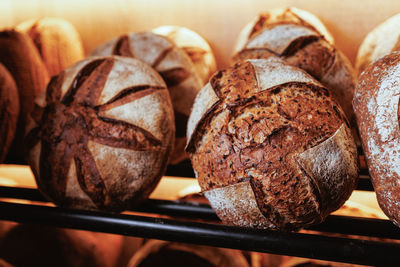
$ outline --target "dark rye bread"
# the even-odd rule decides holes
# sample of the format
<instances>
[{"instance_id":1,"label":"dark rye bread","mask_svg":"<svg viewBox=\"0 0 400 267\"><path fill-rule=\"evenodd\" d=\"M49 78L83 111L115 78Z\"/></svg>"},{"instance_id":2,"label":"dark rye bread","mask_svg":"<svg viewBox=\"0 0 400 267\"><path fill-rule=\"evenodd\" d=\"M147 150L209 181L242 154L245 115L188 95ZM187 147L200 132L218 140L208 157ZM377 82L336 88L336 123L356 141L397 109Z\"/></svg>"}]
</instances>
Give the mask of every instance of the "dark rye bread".
<instances>
[{"instance_id":1,"label":"dark rye bread","mask_svg":"<svg viewBox=\"0 0 400 267\"><path fill-rule=\"evenodd\" d=\"M150 240L140 249L135 253L127 266L130 267L156 267L163 266L184 267L188 266L195 267L247 267L249 266L244 256L240 251L227 249L203 246L188 244L155 240Z\"/></svg>"},{"instance_id":2,"label":"dark rye bread","mask_svg":"<svg viewBox=\"0 0 400 267\"><path fill-rule=\"evenodd\" d=\"M399 116L400 56L400 52L394 52L369 65L363 72L357 85L353 103L363 147L370 175L377 197L378 202L381 208L391 221L400 227L400 188L399 184L400 178L400 139Z\"/></svg>"},{"instance_id":3,"label":"dark rye bread","mask_svg":"<svg viewBox=\"0 0 400 267\"><path fill-rule=\"evenodd\" d=\"M188 125L189 142L187 148L201 188L223 222L236 225L276 229L294 229L321 222L331 212L339 208L350 195L356 185L358 171L356 147L342 110L331 97L327 90L303 71L285 64L279 58L271 57L266 60L249 60L217 73L198 95Z\"/></svg>"},{"instance_id":4,"label":"dark rye bread","mask_svg":"<svg viewBox=\"0 0 400 267\"><path fill-rule=\"evenodd\" d=\"M160 74L166 83L170 94L174 109L175 117L176 137L174 151L171 157L171 163L174 164L178 163L187 157L184 151L186 140L186 128L187 122L194 100L202 85L202 83L191 60L184 50L177 47L172 41L165 37L149 32L142 33L132 33L118 37L103 44L96 48L91 54L93 56L105 56L116 55L137 58L148 64Z\"/></svg>"},{"instance_id":5,"label":"dark rye bread","mask_svg":"<svg viewBox=\"0 0 400 267\"><path fill-rule=\"evenodd\" d=\"M18 91L15 83L11 75L5 67L0 63L0 163L2 163L5 158L12 141L13 141L17 125L18 118L19 112L19 104Z\"/></svg>"},{"instance_id":6,"label":"dark rye bread","mask_svg":"<svg viewBox=\"0 0 400 267\"><path fill-rule=\"evenodd\" d=\"M40 190L59 206L74 208L115 210L120 211L136 204L147 197L152 192L165 170L173 144L174 138L173 109L165 84L157 73L139 60L114 56L103 58L90 58L79 62L54 77L49 84L45 95L37 99L27 137L30 164Z\"/></svg>"},{"instance_id":7,"label":"dark rye bread","mask_svg":"<svg viewBox=\"0 0 400 267\"><path fill-rule=\"evenodd\" d=\"M339 103L352 124L355 124L354 118L354 114L351 103L355 84L355 78L353 69L347 58L329 41L312 25L289 9L281 10L281 15L272 18L270 13L261 14L256 21L252 24L247 26L244 31L247 32L252 25L251 31L246 35L242 33L238 41L239 45L233 59L234 62L254 58L267 58L272 55L280 57L285 60L288 64L301 68L311 75L331 90L333 96Z\"/></svg>"}]
</instances>

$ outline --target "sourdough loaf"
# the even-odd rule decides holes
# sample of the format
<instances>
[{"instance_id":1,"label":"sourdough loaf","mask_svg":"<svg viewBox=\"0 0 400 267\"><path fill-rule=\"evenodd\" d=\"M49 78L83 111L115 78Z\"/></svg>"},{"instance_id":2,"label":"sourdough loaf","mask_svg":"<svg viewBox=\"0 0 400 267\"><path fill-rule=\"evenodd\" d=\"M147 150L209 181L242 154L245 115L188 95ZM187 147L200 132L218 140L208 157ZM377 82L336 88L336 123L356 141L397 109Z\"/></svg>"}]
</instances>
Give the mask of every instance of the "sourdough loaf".
<instances>
[{"instance_id":1,"label":"sourdough loaf","mask_svg":"<svg viewBox=\"0 0 400 267\"><path fill-rule=\"evenodd\" d=\"M13 77L17 86L20 105L20 111L17 126L16 134L9 153L8 158L13 161L23 162L26 157L25 154L25 148L23 140L28 116L32 110L35 97L45 90L49 77L45 66L41 59L39 54L36 48L28 36L13 30L0 31L0 62L6 67Z\"/></svg>"},{"instance_id":2,"label":"sourdough loaf","mask_svg":"<svg viewBox=\"0 0 400 267\"><path fill-rule=\"evenodd\" d=\"M59 228L40 225L20 224L10 229L0 241L0 256L8 262L18 267L72 267L116 267L122 246L122 236L84 231Z\"/></svg>"},{"instance_id":3,"label":"sourdough loaf","mask_svg":"<svg viewBox=\"0 0 400 267\"><path fill-rule=\"evenodd\" d=\"M360 77L357 85L353 102L354 107L364 152L372 182L377 196L378 203L386 215L398 226L400 226L400 156L399 100L400 72L400 52L394 52L368 65Z\"/></svg>"},{"instance_id":4,"label":"sourdough loaf","mask_svg":"<svg viewBox=\"0 0 400 267\"><path fill-rule=\"evenodd\" d=\"M142 267L165 266L182 266L205 267L247 267L249 266L244 256L240 251L211 247L162 241L158 240L150 240L133 256L128 265L128 267Z\"/></svg>"},{"instance_id":5,"label":"sourdough loaf","mask_svg":"<svg viewBox=\"0 0 400 267\"><path fill-rule=\"evenodd\" d=\"M36 99L36 104L29 127L29 132L26 138L29 150L29 162L41 192L58 205L63 207L120 211L134 205L148 197L159 181L166 167L174 139L173 108L164 81L154 70L139 60L115 56L89 58L79 62L52 78L47 88L46 94Z\"/></svg>"},{"instance_id":6,"label":"sourdough loaf","mask_svg":"<svg viewBox=\"0 0 400 267\"><path fill-rule=\"evenodd\" d=\"M154 33L165 36L171 39L175 44L186 52L191 59L194 64L196 71L198 75L202 81L202 85L206 84L213 73L217 70L215 58L211 48L207 41L197 33L187 28L178 26L171 26L167 25L158 27L152 30Z\"/></svg>"},{"instance_id":7,"label":"sourdough loaf","mask_svg":"<svg viewBox=\"0 0 400 267\"><path fill-rule=\"evenodd\" d=\"M4 160L15 134L17 124L19 112L19 104L18 91L15 83L11 75L5 67L0 63L0 164Z\"/></svg>"},{"instance_id":8,"label":"sourdough loaf","mask_svg":"<svg viewBox=\"0 0 400 267\"><path fill-rule=\"evenodd\" d=\"M41 18L43 19L25 21L16 26L16 31L17 30L26 34L30 37L37 48L41 56L50 76L56 75L60 72L74 63L84 58L84 52L80 36L72 24L65 20L60 18Z\"/></svg>"},{"instance_id":9,"label":"sourdough loaf","mask_svg":"<svg viewBox=\"0 0 400 267\"><path fill-rule=\"evenodd\" d=\"M291 65L301 68L307 72L331 90L332 95L341 106L352 125L354 121L354 113L351 105L355 83L355 78L351 64L347 58L338 50L334 46L329 33L323 25L317 18L313 16L314 20L309 19L307 16L300 16L297 9L280 9L259 15L259 17L244 28L238 39L233 60L235 62L242 60L253 58L267 58L271 56L279 56Z\"/></svg>"},{"instance_id":10,"label":"sourdough loaf","mask_svg":"<svg viewBox=\"0 0 400 267\"><path fill-rule=\"evenodd\" d=\"M350 195L356 185L358 173L357 152L350 130L342 110L330 96L329 91L302 70L285 64L282 60L276 57L248 60L215 74L197 97L188 124L188 150L200 187L222 221L233 225L275 229L294 229L321 222L331 212L339 208Z\"/></svg>"},{"instance_id":11,"label":"sourdough loaf","mask_svg":"<svg viewBox=\"0 0 400 267\"><path fill-rule=\"evenodd\" d=\"M172 164L178 163L187 157L184 151L186 140L186 130L187 120L196 95L201 88L201 81L196 72L195 68L188 55L181 49L176 46L172 41L165 37L149 32L142 33L132 33L127 35L123 35L101 45L90 54L93 56L103 56L116 55L136 58L141 60L154 68L164 79L168 88L174 108L175 117L176 137L174 150L170 160Z\"/></svg>"},{"instance_id":12,"label":"sourdough loaf","mask_svg":"<svg viewBox=\"0 0 400 267\"><path fill-rule=\"evenodd\" d=\"M400 13L383 22L367 34L360 46L357 54L355 66L357 71L358 75L372 62L394 51L400 50Z\"/></svg>"}]
</instances>

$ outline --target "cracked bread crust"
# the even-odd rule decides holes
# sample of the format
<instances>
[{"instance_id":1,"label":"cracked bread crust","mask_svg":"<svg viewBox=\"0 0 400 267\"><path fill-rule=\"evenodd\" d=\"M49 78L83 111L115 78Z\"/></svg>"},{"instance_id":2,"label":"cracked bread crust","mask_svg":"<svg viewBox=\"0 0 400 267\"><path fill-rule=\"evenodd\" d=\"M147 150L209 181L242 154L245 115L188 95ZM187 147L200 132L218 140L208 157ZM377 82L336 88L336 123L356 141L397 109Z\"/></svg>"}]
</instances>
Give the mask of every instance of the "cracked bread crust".
<instances>
[{"instance_id":1,"label":"cracked bread crust","mask_svg":"<svg viewBox=\"0 0 400 267\"><path fill-rule=\"evenodd\" d=\"M354 113L352 107L352 101L355 84L355 78L353 68L347 58L339 51L335 48L333 44L325 39L323 35L319 32L311 25L299 17L296 20L292 19L288 19L285 13L271 21L268 13L259 16L258 21L253 25L253 29L247 37L246 42L239 40L237 41L245 44L234 54L232 61L237 62L243 60L254 58L267 58L273 55L280 57L286 61L290 65L298 67L304 70L331 90L332 95L341 106L352 125L355 124Z\"/></svg>"},{"instance_id":2,"label":"cracked bread crust","mask_svg":"<svg viewBox=\"0 0 400 267\"><path fill-rule=\"evenodd\" d=\"M286 65L276 57L272 57L267 60L249 60L217 73L211 79L210 85L201 91L195 103L189 122L188 136L190 137L187 147L202 191L206 194L217 213L224 222L237 225L276 229L295 229L320 222L331 212L339 208L350 195L355 187L358 174L357 155L356 148L342 110L330 96L330 92L302 71ZM201 98L205 90L210 92L211 88L215 94L214 103L203 102ZM243 205L228 204L239 193L250 197L240 201ZM245 220L243 214L257 207L264 218L260 223L260 215L255 212ZM207 106L201 113L198 108L202 105ZM253 193L255 202L249 201ZM211 192L218 189L219 193Z\"/></svg>"},{"instance_id":3,"label":"cracked bread crust","mask_svg":"<svg viewBox=\"0 0 400 267\"><path fill-rule=\"evenodd\" d=\"M28 144L31 167L40 190L59 206L74 208L114 210L119 211L135 205L149 195L158 183L166 167L174 139L173 109L165 84L157 73L139 60L117 57L100 58L96 57L79 62L53 78L49 84L45 95L37 99L26 139Z\"/></svg>"}]
</instances>

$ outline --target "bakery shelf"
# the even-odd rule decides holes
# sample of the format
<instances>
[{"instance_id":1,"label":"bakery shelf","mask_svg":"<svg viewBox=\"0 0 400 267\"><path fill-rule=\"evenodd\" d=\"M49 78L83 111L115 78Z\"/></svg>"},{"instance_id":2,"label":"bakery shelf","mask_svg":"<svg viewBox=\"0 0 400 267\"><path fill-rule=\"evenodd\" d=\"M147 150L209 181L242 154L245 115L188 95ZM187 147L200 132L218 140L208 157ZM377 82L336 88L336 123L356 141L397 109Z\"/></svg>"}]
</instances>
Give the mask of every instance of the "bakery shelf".
<instances>
[{"instance_id":1,"label":"bakery shelf","mask_svg":"<svg viewBox=\"0 0 400 267\"><path fill-rule=\"evenodd\" d=\"M124 214L109 213L94 211L72 210L35 204L22 204L3 201L0 205L0 219L28 223L35 223L77 229L174 241L237 249L295 256L368 265L392 265L397 264L400 258L400 242L392 242L400 238L400 229L387 220L361 218L330 215L324 223L311 227L312 234L306 233L290 233L234 227L221 225L212 209L208 205L179 201L150 199L139 208ZM0 198L9 199L28 200L38 202L47 202L37 189L33 189L1 186L0 191ZM352 236L338 237L337 234L347 234ZM365 239L359 239L354 236L359 236ZM323 234L328 232L330 236Z\"/></svg>"}]
</instances>

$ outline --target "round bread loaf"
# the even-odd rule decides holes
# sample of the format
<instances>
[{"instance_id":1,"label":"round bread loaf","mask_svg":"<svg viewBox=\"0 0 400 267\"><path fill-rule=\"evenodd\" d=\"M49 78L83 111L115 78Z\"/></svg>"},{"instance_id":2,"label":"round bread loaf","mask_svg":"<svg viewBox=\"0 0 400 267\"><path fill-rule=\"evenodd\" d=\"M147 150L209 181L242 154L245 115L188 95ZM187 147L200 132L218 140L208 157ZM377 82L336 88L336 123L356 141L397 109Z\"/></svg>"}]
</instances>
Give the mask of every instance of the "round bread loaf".
<instances>
[{"instance_id":1,"label":"round bread loaf","mask_svg":"<svg viewBox=\"0 0 400 267\"><path fill-rule=\"evenodd\" d=\"M4 259L8 262L18 267L72 267L116 267L122 247L122 236L66 229L37 225L22 224L16 226L9 231L0 242L0 257Z\"/></svg>"},{"instance_id":2,"label":"round bread loaf","mask_svg":"<svg viewBox=\"0 0 400 267\"><path fill-rule=\"evenodd\" d=\"M217 70L215 58L211 48L207 41L197 33L187 28L178 26L171 26L167 25L158 27L152 30L154 33L165 36L169 38L179 47L184 50L191 59L194 64L196 71L198 75L201 79L203 85L207 83L211 75Z\"/></svg>"},{"instance_id":3,"label":"round bread loaf","mask_svg":"<svg viewBox=\"0 0 400 267\"><path fill-rule=\"evenodd\" d=\"M317 18L313 16L314 20L309 19L305 16L300 16L292 9L280 9L259 15L259 17L244 28L238 39L233 60L234 62L254 58L267 58L271 56L279 56L289 64L303 69L331 90L332 95L341 106L351 123L355 125L354 114L352 107L352 101L355 82L354 72L350 62L343 54L334 47L333 41L325 39L331 36L322 24Z\"/></svg>"},{"instance_id":4,"label":"round bread loaf","mask_svg":"<svg viewBox=\"0 0 400 267\"><path fill-rule=\"evenodd\" d=\"M0 163L3 162L14 137L17 125L18 118L19 112L19 104L18 91L15 83L11 75L5 67L0 63Z\"/></svg>"},{"instance_id":5,"label":"round bread loaf","mask_svg":"<svg viewBox=\"0 0 400 267\"><path fill-rule=\"evenodd\" d=\"M128 57L133 57L141 60L154 68L164 79L168 88L174 108L176 133L175 144L170 163L174 164L178 163L187 157L184 151L186 140L186 127L188 118L195 98L198 92L201 88L201 81L196 72L195 68L188 55L181 49L176 46L172 41L165 37L149 32L142 33L132 33L121 36L103 44L94 50L91 54L93 56L101 56L118 55Z\"/></svg>"},{"instance_id":6,"label":"round bread loaf","mask_svg":"<svg viewBox=\"0 0 400 267\"><path fill-rule=\"evenodd\" d=\"M400 69L400 52L394 52L368 65L360 77L357 85L353 102L354 107L363 147L370 175L377 197L378 202L384 213L398 226L400 226L400 152L399 101Z\"/></svg>"},{"instance_id":7,"label":"round bread loaf","mask_svg":"<svg viewBox=\"0 0 400 267\"><path fill-rule=\"evenodd\" d=\"M38 20L31 20L23 22L16 27L17 30L26 34L30 37L37 48L41 56L50 76L58 75L60 72L74 63L84 58L84 52L80 36L72 24L65 20L60 18L43 18Z\"/></svg>"},{"instance_id":8,"label":"round bread loaf","mask_svg":"<svg viewBox=\"0 0 400 267\"><path fill-rule=\"evenodd\" d=\"M400 14L397 14L380 24L367 34L360 46L357 54L355 66L358 74L359 76L363 70L372 62L377 59L382 57L394 51L400 50Z\"/></svg>"},{"instance_id":9,"label":"round bread loaf","mask_svg":"<svg viewBox=\"0 0 400 267\"><path fill-rule=\"evenodd\" d=\"M340 207L350 195L356 185L358 174L357 149L342 110L330 96L329 91L302 70L285 64L282 60L276 57L248 60L215 74L197 97L188 124L188 150L197 178L202 190L219 217L225 223L241 226L276 229L294 229L321 222L330 213Z\"/></svg>"},{"instance_id":10,"label":"round bread loaf","mask_svg":"<svg viewBox=\"0 0 400 267\"><path fill-rule=\"evenodd\" d=\"M94 57L79 62L52 78L45 95L37 99L27 137L29 152L29 162L41 192L58 205L65 207L91 209L103 209L119 211L131 206L148 197L159 181L166 167L174 139L173 108L164 81L154 70L139 60L115 56L113 57Z\"/></svg>"},{"instance_id":11,"label":"round bread loaf","mask_svg":"<svg viewBox=\"0 0 400 267\"><path fill-rule=\"evenodd\" d=\"M195 267L247 267L249 266L241 251L210 247L162 241L158 240L150 240L133 256L128 265L128 267L146 267L165 266L184 267L188 266Z\"/></svg>"},{"instance_id":12,"label":"round bread loaf","mask_svg":"<svg viewBox=\"0 0 400 267\"><path fill-rule=\"evenodd\" d=\"M49 80L49 76L46 68L36 48L30 38L24 34L13 30L0 31L0 61L12 75L17 86L20 106L20 110L15 137L7 157L11 161L20 163L25 162L26 156L24 142L25 127L27 123L27 119L33 108L35 97L44 91Z\"/></svg>"}]
</instances>

